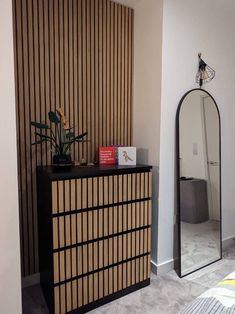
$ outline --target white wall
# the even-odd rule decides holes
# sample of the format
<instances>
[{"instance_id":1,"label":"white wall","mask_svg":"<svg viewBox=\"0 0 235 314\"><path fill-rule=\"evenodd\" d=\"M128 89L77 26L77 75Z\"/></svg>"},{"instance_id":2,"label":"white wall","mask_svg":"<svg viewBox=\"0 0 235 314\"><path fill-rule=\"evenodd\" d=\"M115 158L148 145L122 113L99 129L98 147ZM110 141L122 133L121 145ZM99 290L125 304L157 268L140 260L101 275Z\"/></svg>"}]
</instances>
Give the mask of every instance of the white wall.
<instances>
[{"instance_id":1,"label":"white wall","mask_svg":"<svg viewBox=\"0 0 235 314\"><path fill-rule=\"evenodd\" d=\"M195 79L197 68L197 53L202 51L204 59L216 70L216 78L204 87L214 96L220 110L222 123L222 207L223 229L223 238L229 238L235 234L234 222L235 216L235 195L234 191L235 181L235 167L234 163L235 149L235 87L235 39L235 2L231 0L226 1L216 0L206 0L200 3L196 0L165 0L163 18L162 83L161 126L160 159L160 172L158 246L158 264L171 263L173 255L174 196L175 138L175 115L179 100L186 91L196 86Z\"/></svg>"},{"instance_id":2,"label":"white wall","mask_svg":"<svg viewBox=\"0 0 235 314\"><path fill-rule=\"evenodd\" d=\"M137 154L138 162L151 164L153 167L153 225L157 226L158 212L158 181L159 159L160 133L160 115L161 93L161 63L162 41L162 17L163 1L149 0L136 0L134 7L135 12L134 21L134 93L133 116L133 138L134 146L138 147ZM153 228L152 237L152 259L156 261L157 253L157 228ZM133 0L130 0L130 5L133 4Z\"/></svg>"},{"instance_id":3,"label":"white wall","mask_svg":"<svg viewBox=\"0 0 235 314\"><path fill-rule=\"evenodd\" d=\"M159 163L160 137L160 121L161 99L161 79L162 49L162 22L163 0L115 0L115 1L134 8L134 92L133 115L133 143L137 148L137 161L140 163L151 164L153 167L153 218L152 239L152 261L157 262L157 243L158 207Z\"/></svg>"},{"instance_id":4,"label":"white wall","mask_svg":"<svg viewBox=\"0 0 235 314\"><path fill-rule=\"evenodd\" d=\"M1 0L0 3L0 87L1 118L0 129L1 138L0 143L1 150L0 175L0 197L1 201L0 218L0 310L1 313L9 313L16 314L21 313L20 259L19 236L19 221L18 198L17 171L16 129L15 112L14 68L13 49L12 16L12 1L6 0Z\"/></svg>"},{"instance_id":5,"label":"white wall","mask_svg":"<svg viewBox=\"0 0 235 314\"><path fill-rule=\"evenodd\" d=\"M135 34L134 41L134 91L133 128L134 144L140 148L146 148L148 151L148 162L155 166L159 166L160 127L160 114L161 92L161 63L162 41L162 1L150 0L143 0L141 1L137 1L135 8L135 17L134 30Z\"/></svg>"}]
</instances>

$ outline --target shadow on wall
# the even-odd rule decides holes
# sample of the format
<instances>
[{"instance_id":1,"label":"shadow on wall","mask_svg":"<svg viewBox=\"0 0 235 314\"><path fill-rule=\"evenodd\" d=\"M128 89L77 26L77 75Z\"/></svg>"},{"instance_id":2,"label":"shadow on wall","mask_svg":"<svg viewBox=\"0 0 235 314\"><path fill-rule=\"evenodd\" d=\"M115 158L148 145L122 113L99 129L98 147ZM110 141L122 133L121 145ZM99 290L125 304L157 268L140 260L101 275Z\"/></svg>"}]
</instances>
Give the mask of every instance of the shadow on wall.
<instances>
[{"instance_id":1,"label":"shadow on wall","mask_svg":"<svg viewBox=\"0 0 235 314\"><path fill-rule=\"evenodd\" d=\"M158 227L158 205L159 185L159 167L157 166L153 166L152 170L153 186L152 191L153 189L152 202L152 246L151 259L154 264L157 264L158 258L157 260L158 244L158 231L157 233ZM148 149L140 148L141 149L137 149L137 163L142 164L151 164L149 161L149 151ZM155 267L153 267L153 270L155 270Z\"/></svg>"}]
</instances>

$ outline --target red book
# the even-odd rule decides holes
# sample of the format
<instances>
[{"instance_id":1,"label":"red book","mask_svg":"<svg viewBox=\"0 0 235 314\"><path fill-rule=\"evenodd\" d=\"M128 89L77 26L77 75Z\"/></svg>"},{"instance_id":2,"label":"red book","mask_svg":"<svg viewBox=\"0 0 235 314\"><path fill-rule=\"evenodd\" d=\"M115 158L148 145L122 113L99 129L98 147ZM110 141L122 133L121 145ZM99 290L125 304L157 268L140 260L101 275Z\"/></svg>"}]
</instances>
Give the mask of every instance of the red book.
<instances>
[{"instance_id":1,"label":"red book","mask_svg":"<svg viewBox=\"0 0 235 314\"><path fill-rule=\"evenodd\" d=\"M115 165L116 163L116 148L115 146L112 146L108 147L99 147L99 164L102 165Z\"/></svg>"}]
</instances>

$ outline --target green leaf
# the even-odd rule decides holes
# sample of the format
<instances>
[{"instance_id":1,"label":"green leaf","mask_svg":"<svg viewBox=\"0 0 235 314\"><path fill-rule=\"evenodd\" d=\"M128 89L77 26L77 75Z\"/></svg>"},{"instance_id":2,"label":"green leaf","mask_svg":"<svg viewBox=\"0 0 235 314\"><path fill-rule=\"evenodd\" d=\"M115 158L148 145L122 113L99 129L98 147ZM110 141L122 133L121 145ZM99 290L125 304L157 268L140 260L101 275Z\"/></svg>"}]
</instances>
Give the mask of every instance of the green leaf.
<instances>
[{"instance_id":1,"label":"green leaf","mask_svg":"<svg viewBox=\"0 0 235 314\"><path fill-rule=\"evenodd\" d=\"M49 113L48 111L48 116L50 121L53 123L57 124L60 123L60 120L55 112L51 111Z\"/></svg>"},{"instance_id":2,"label":"green leaf","mask_svg":"<svg viewBox=\"0 0 235 314\"><path fill-rule=\"evenodd\" d=\"M90 140L80 139L78 139L74 141L77 141L75 142L81 143L90 142Z\"/></svg>"},{"instance_id":3,"label":"green leaf","mask_svg":"<svg viewBox=\"0 0 235 314\"><path fill-rule=\"evenodd\" d=\"M42 141L43 142L45 141L51 143L52 146L57 150L59 150L60 147L59 146L54 139L54 138L51 137L47 135L41 134L36 132L37 133L34 133L42 139L38 140L38 142ZM36 141L35 143L37 143Z\"/></svg>"},{"instance_id":4,"label":"green leaf","mask_svg":"<svg viewBox=\"0 0 235 314\"><path fill-rule=\"evenodd\" d=\"M52 142L55 142L54 138L48 135L40 134L42 133L35 132L36 135L40 137L48 140Z\"/></svg>"},{"instance_id":5,"label":"green leaf","mask_svg":"<svg viewBox=\"0 0 235 314\"><path fill-rule=\"evenodd\" d=\"M40 129L49 129L49 126L45 124L32 121L31 124L33 126Z\"/></svg>"},{"instance_id":6,"label":"green leaf","mask_svg":"<svg viewBox=\"0 0 235 314\"><path fill-rule=\"evenodd\" d=\"M48 140L44 138L39 140L38 140L32 143L31 145L35 145L40 144Z\"/></svg>"},{"instance_id":7,"label":"green leaf","mask_svg":"<svg viewBox=\"0 0 235 314\"><path fill-rule=\"evenodd\" d=\"M83 133L82 134L75 137L74 140L75 141L76 139L76 141L83 138L84 137L89 133L87 132Z\"/></svg>"},{"instance_id":8,"label":"green leaf","mask_svg":"<svg viewBox=\"0 0 235 314\"><path fill-rule=\"evenodd\" d=\"M66 134L66 138L71 138L75 137L75 133L74 132L70 132Z\"/></svg>"}]
</instances>

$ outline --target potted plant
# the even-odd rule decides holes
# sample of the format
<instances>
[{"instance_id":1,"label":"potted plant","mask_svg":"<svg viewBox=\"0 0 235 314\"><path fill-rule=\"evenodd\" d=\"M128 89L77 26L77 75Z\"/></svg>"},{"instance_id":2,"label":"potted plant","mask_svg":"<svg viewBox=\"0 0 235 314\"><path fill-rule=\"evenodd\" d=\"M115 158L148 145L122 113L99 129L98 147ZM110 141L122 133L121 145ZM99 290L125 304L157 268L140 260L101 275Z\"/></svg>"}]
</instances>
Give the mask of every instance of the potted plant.
<instances>
[{"instance_id":1,"label":"potted plant","mask_svg":"<svg viewBox=\"0 0 235 314\"><path fill-rule=\"evenodd\" d=\"M38 138L32 145L40 144L44 142L48 142L51 144L53 151L53 166L60 167L68 167L72 165L71 152L71 146L76 142L86 142L85 138L88 133L86 132L80 135L75 135L74 128L69 126L69 122L65 117L62 107L55 112L51 111L47 113L50 121L54 126L53 130L46 124L33 121L30 124L40 131L38 132L36 129L35 134Z\"/></svg>"}]
</instances>

